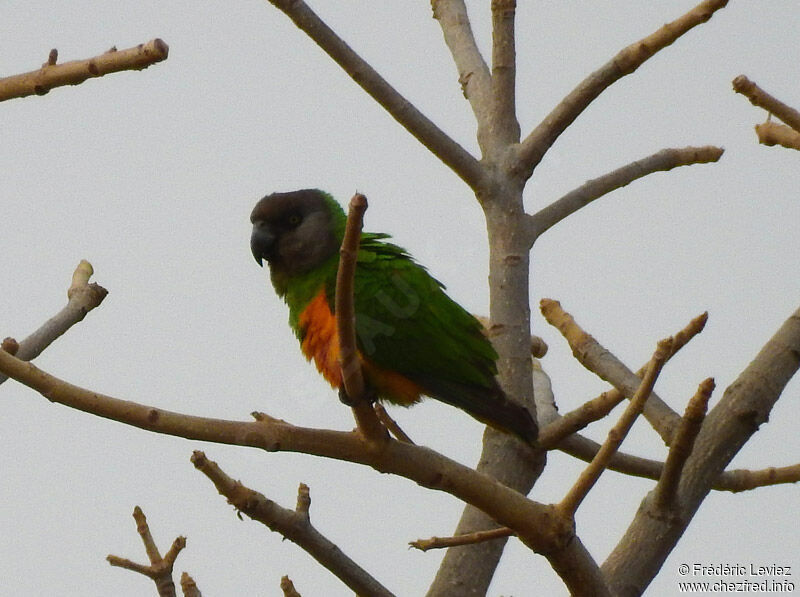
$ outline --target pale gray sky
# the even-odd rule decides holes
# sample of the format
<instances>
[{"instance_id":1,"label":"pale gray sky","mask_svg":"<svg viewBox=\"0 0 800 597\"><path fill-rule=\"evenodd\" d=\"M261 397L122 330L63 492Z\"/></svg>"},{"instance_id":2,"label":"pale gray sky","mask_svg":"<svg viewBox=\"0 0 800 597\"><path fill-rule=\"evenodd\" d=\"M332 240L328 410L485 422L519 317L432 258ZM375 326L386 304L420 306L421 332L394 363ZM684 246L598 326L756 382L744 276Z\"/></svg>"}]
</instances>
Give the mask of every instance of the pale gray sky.
<instances>
[{"instance_id":1,"label":"pale gray sky","mask_svg":"<svg viewBox=\"0 0 800 597\"><path fill-rule=\"evenodd\" d=\"M193 414L243 420L256 409L301 425L350 429L352 416L302 356L286 322L286 310L249 254L249 209L270 191L312 186L328 189L344 203L356 189L370 197L366 229L391 233L471 311L487 312L485 231L480 210L466 187L379 108L281 13L265 2L62 2L6 1L0 9L0 75L35 69L55 46L64 62L162 37L170 46L170 59L141 73L123 73L0 106L2 180L0 334L23 338L63 306L72 269L85 257L110 293L104 304L36 360L41 367L76 384L132 400ZM720 163L651 176L593 204L546 234L534 249L531 298L558 298L586 329L633 368L647 361L658 339L675 332L703 310L711 312L707 329L668 365L656 389L679 411L704 377L717 378L716 399L795 308L800 294L798 271L798 153L757 145L752 127L765 115L731 90L730 80L742 72L797 108L800 8L793 0L759 2L735 2L603 94L559 140L537 170L525 196L533 211L592 177L669 146L717 144L727 149ZM145 560L130 512L139 504L163 550L179 533L189 537L176 569L189 571L207 595L276 595L280 577L288 573L302 595L349 595L345 587L295 546L250 520L242 521L188 461L192 449L203 449L231 475L286 506L293 506L299 481L311 486L313 520L319 529L398 595L421 595L443 555L407 550L410 539L451 533L462 507L455 499L361 467L299 455L273 454L158 436L51 404L13 381L3 385L0 443L0 595L154 595L148 580L106 564L107 553ZM521 2L518 12L519 112L523 132L530 130L577 82L623 47L693 7L695 0L571 2ZM399 90L471 151L476 152L473 121L428 2L317 2L310 4ZM783 486L742 494L712 494L651 587L652 595L675 594L681 562L800 565L796 517L798 487ZM593 555L601 562L624 530L652 483L607 473L578 513L578 533ZM392 410L411 437L468 465L478 458L481 427L460 411L429 402L407 411ZM800 384L793 381L765 426L735 460L734 467L781 466L800 461L795 405ZM536 312L532 326L552 347L544 362L563 412L606 389L570 357L569 350ZM545 562L512 539L490 595L563 594L564 588ZM531 497L545 501L559 500L584 465L556 453ZM623 449L661 459L665 449L642 421ZM489 46L488 1L468 3L483 50ZM605 424L588 433L601 440Z\"/></svg>"}]
</instances>

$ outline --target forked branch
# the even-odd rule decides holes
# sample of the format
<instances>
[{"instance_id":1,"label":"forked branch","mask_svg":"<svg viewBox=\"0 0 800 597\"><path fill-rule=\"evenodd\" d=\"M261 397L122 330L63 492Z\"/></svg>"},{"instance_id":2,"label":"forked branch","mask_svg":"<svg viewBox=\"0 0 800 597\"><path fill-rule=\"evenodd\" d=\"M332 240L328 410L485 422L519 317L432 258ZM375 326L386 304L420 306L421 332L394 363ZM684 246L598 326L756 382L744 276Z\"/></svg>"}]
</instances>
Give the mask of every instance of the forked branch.
<instances>
[{"instance_id":1,"label":"forked branch","mask_svg":"<svg viewBox=\"0 0 800 597\"><path fill-rule=\"evenodd\" d=\"M590 423L603 417L625 398L624 394L617 388L613 388L593 399L588 401L579 407L555 420L540 431L539 446L548 449L556 446L561 440L585 427ZM709 313L705 312L690 321L688 325L673 336L672 348L667 356L668 360L682 348L694 337L703 330L708 318ZM642 378L649 363L638 370L635 374L637 378Z\"/></svg>"},{"instance_id":2,"label":"forked branch","mask_svg":"<svg viewBox=\"0 0 800 597\"><path fill-rule=\"evenodd\" d=\"M648 366L639 386L619 420L609 432L606 440L600 450L590 464L586 467L570 490L558 505L558 509L561 514L573 519L577 509L606 468L611 458L627 435L636 419L643 409L644 405L651 393L659 374L671 351L672 337L659 342L656 350Z\"/></svg>"},{"instance_id":3,"label":"forked branch","mask_svg":"<svg viewBox=\"0 0 800 597\"><path fill-rule=\"evenodd\" d=\"M298 545L337 577L358 595L373 595L381 597L392 597L393 594L351 559L335 544L324 536L311 524L309 514L310 499L307 486L301 484L298 493L298 504L295 510L284 508L257 492L232 479L214 462L206 458L202 451L194 451L191 460L195 467L208 477L214 484L220 494L227 498L228 502L250 518L259 522Z\"/></svg>"},{"instance_id":4,"label":"forked branch","mask_svg":"<svg viewBox=\"0 0 800 597\"><path fill-rule=\"evenodd\" d=\"M601 346L599 342L581 328L570 314L563 310L557 301L545 298L541 300L541 311L546 320L560 331L568 342L576 359L585 367L602 379L610 383L627 397L631 399L640 385L641 380L609 351ZM653 392L645 404L643 415L662 438L666 445L670 444L674 432L680 420L680 416ZM700 326L694 333L698 332L703 328Z\"/></svg>"},{"instance_id":5,"label":"forked branch","mask_svg":"<svg viewBox=\"0 0 800 597\"><path fill-rule=\"evenodd\" d=\"M174 564L178 554L186 546L186 538L181 536L177 537L163 559L151 534L144 513L137 505L132 513L137 525L137 530L143 542L150 563L149 565L139 564L128 559L110 555L106 558L110 565L128 569L151 578L155 583L160 597L175 597L175 586L172 576Z\"/></svg>"},{"instance_id":6,"label":"forked branch","mask_svg":"<svg viewBox=\"0 0 800 597\"><path fill-rule=\"evenodd\" d=\"M564 130L607 88L622 77L632 73L659 51L668 46L693 28L708 21L714 13L727 5L727 0L705 0L679 18L666 24L650 35L626 47L608 62L586 78L553 109L520 145L515 170L523 179L527 179L549 149Z\"/></svg>"},{"instance_id":7,"label":"forked branch","mask_svg":"<svg viewBox=\"0 0 800 597\"><path fill-rule=\"evenodd\" d=\"M88 283L94 269L88 261L82 260L73 272L71 284L67 292L68 302L65 307L29 336L20 342L13 353L18 359L29 361L35 358L54 341L74 325L83 320L88 312L100 305L109 292L97 283ZM0 372L0 384L7 380L7 376Z\"/></svg>"},{"instance_id":8,"label":"forked branch","mask_svg":"<svg viewBox=\"0 0 800 597\"><path fill-rule=\"evenodd\" d=\"M480 187L486 177L483 167L472 155L445 133L396 90L343 40L301 0L270 0L270 3L283 12L324 51L359 85L395 119L419 141L451 169L472 188Z\"/></svg>"}]
</instances>

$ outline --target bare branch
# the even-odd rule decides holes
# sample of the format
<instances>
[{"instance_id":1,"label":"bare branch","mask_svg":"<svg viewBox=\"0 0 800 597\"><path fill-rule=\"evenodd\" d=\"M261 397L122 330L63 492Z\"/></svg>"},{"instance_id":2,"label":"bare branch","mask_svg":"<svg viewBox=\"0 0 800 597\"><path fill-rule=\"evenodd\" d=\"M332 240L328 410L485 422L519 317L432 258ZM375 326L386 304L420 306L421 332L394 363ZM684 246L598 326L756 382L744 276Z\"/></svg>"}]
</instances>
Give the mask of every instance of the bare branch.
<instances>
[{"instance_id":1,"label":"bare branch","mask_svg":"<svg viewBox=\"0 0 800 597\"><path fill-rule=\"evenodd\" d=\"M515 168L515 172L524 179L528 178L545 154L564 130L607 88L622 77L632 73L647 60L691 29L709 20L715 12L727 5L727 0L705 0L676 20L666 24L650 35L626 47L608 62L586 78L554 108L520 145Z\"/></svg>"},{"instance_id":2,"label":"bare branch","mask_svg":"<svg viewBox=\"0 0 800 597\"><path fill-rule=\"evenodd\" d=\"M188 573L184 572L181 574L180 583L182 592L184 597L202 597L201 593L196 583L192 577Z\"/></svg>"},{"instance_id":3,"label":"bare branch","mask_svg":"<svg viewBox=\"0 0 800 597\"><path fill-rule=\"evenodd\" d=\"M722 148L711 146L698 147L672 148L662 150L645 158L633 162L597 178L588 181L528 218L531 244L543 233L554 225L593 201L612 191L625 186L636 180L658 171L668 171L677 167L718 161L724 152Z\"/></svg>"},{"instance_id":4,"label":"bare branch","mask_svg":"<svg viewBox=\"0 0 800 597\"><path fill-rule=\"evenodd\" d=\"M709 378L701 383L696 393L689 402L677 430L660 479L656 487L655 506L661 509L672 508L677 494L677 488L685 463L692 451L696 439L705 418L708 403L715 386L713 379Z\"/></svg>"},{"instance_id":5,"label":"bare branch","mask_svg":"<svg viewBox=\"0 0 800 597\"><path fill-rule=\"evenodd\" d=\"M66 306L37 330L17 345L16 351L12 353L22 360L29 361L35 358L54 341L75 324L83 320L87 313L99 305L108 293L106 289L95 283L88 282L93 272L92 265L83 259L74 271L71 284L67 292L68 302ZM6 381L7 377L0 372L0 384ZM9 342L14 340L9 338Z\"/></svg>"},{"instance_id":6,"label":"bare branch","mask_svg":"<svg viewBox=\"0 0 800 597\"><path fill-rule=\"evenodd\" d=\"M480 510L502 525L512 528L529 548L546 556L568 587L603 585L602 577L593 559L572 529L552 515L552 508L535 502L490 476L460 464L428 448L389 439L377 449L358 433L306 428L283 423L269 417L253 422L242 422L185 415L115 398L69 384L7 353L0 351L0 371L37 391L50 400L86 412L154 432L216 443L256 447L269 451L299 452L368 465L380 472L396 474L414 481L421 486L449 493ZM502 442L507 434L487 428L486 434ZM519 448L529 451L528 446L517 441Z\"/></svg>"},{"instance_id":7,"label":"bare branch","mask_svg":"<svg viewBox=\"0 0 800 597\"><path fill-rule=\"evenodd\" d=\"M732 82L734 91L743 95L748 98L753 105L763 108L781 120L786 124L799 133L800 133L800 112L779 100L762 89L757 84L750 80L744 75L739 75Z\"/></svg>"},{"instance_id":8,"label":"bare branch","mask_svg":"<svg viewBox=\"0 0 800 597\"><path fill-rule=\"evenodd\" d=\"M291 579L287 576L283 576L281 579L280 586L283 593L284 597L302 597L296 590Z\"/></svg>"},{"instance_id":9,"label":"bare branch","mask_svg":"<svg viewBox=\"0 0 800 597\"><path fill-rule=\"evenodd\" d=\"M253 520L260 522L270 529L295 543L335 575L346 585L358 595L370 595L390 597L393 594L342 552L340 548L316 530L310 522L307 511L296 511L284 508L257 492L246 487L230 477L214 462L206 458L202 451L194 451L191 460L195 467L208 477L214 484L221 495L227 498L228 502Z\"/></svg>"},{"instance_id":10,"label":"bare branch","mask_svg":"<svg viewBox=\"0 0 800 597\"><path fill-rule=\"evenodd\" d=\"M366 439L377 442L385 441L388 437L366 396L365 386L361 364L356 344L354 296L354 280L364 214L367 208L367 198L357 192L350 201L345 232L340 251L340 259L337 273L335 305L336 322L340 353L340 364L347 403L351 406L360 432Z\"/></svg>"},{"instance_id":11,"label":"bare branch","mask_svg":"<svg viewBox=\"0 0 800 597\"><path fill-rule=\"evenodd\" d=\"M124 70L140 70L164 60L168 57L168 45L160 39L156 39L122 51L110 51L88 59L56 64L57 50L51 50L48 60L40 69L33 71L0 79L0 101L35 95L45 95L52 88L68 85L78 85L89 79Z\"/></svg>"},{"instance_id":12,"label":"bare branch","mask_svg":"<svg viewBox=\"0 0 800 597\"><path fill-rule=\"evenodd\" d=\"M310 520L310 510L311 500L309 487L304 483L300 483L298 489L298 493L295 511L297 515L305 519Z\"/></svg>"},{"instance_id":13,"label":"bare branch","mask_svg":"<svg viewBox=\"0 0 800 597\"><path fill-rule=\"evenodd\" d=\"M617 388L613 388L570 412L556 419L541 430L538 441L541 448L551 449L567 436L580 430L592 422L601 419L626 397ZM685 327L673 336L672 351L667 357L668 360L704 328L709 314L705 312L695 318ZM648 363L638 370L635 375L640 379L645 373ZM614 466L608 466L614 470Z\"/></svg>"},{"instance_id":14,"label":"bare branch","mask_svg":"<svg viewBox=\"0 0 800 597\"><path fill-rule=\"evenodd\" d=\"M601 346L593 337L581 329L572 316L565 312L557 301L545 298L541 300L541 311L547 321L559 330L568 342L576 359L585 367L612 385L631 399L642 381L609 351ZM663 439L666 445L670 444L674 432L681 418L653 392L645 404L643 415ZM700 332L701 326L695 333Z\"/></svg>"},{"instance_id":15,"label":"bare branch","mask_svg":"<svg viewBox=\"0 0 800 597\"><path fill-rule=\"evenodd\" d=\"M734 469L722 472L712 486L712 489L719 491L740 492L778 484L791 484L800 482L800 464L781 467L773 467L757 470ZM619 473L658 481L662 477L664 462L638 457L617 451L613 456L607 468ZM579 434L574 434L562 440L557 447L560 451L586 462L591 462L601 447L598 443Z\"/></svg>"},{"instance_id":16,"label":"bare branch","mask_svg":"<svg viewBox=\"0 0 800 597\"><path fill-rule=\"evenodd\" d=\"M543 449L553 449L562 440L584 428L592 422L602 419L612 411L626 397L615 389L603 393L599 396L586 402L577 408L560 417L539 431L538 446Z\"/></svg>"},{"instance_id":17,"label":"bare branch","mask_svg":"<svg viewBox=\"0 0 800 597\"><path fill-rule=\"evenodd\" d=\"M413 444L415 443L403 430L380 403L376 402L373 406L375 413L382 424L397 440Z\"/></svg>"},{"instance_id":18,"label":"bare branch","mask_svg":"<svg viewBox=\"0 0 800 597\"><path fill-rule=\"evenodd\" d=\"M450 51L459 73L459 80L464 96L469 102L478 123L478 143L485 152L485 128L488 122L487 112L490 101L491 74L477 46L471 27L464 0L432 0L433 16L439 23L443 33L444 40Z\"/></svg>"},{"instance_id":19,"label":"bare branch","mask_svg":"<svg viewBox=\"0 0 800 597\"><path fill-rule=\"evenodd\" d=\"M726 471L720 476L720 481L714 484L713 489L722 489L733 492L745 491L767 486L800 482L800 463L783 467L771 467L755 471L742 469L737 469Z\"/></svg>"},{"instance_id":20,"label":"bare branch","mask_svg":"<svg viewBox=\"0 0 800 597\"><path fill-rule=\"evenodd\" d=\"M677 504L679 509L672 516L664 517L662 512L654 508L653 491L645 500L625 534L602 566L613 592L626 595L634 586L641 592L651 581L691 521L696 511L718 479L723 469L767 419L774 405L788 382L800 366L800 309L797 309L766 344L755 358L726 390L722 398L709 413L695 442L695 446L684 466L684 472L678 486ZM644 536L651 540L643 541Z\"/></svg>"},{"instance_id":21,"label":"bare branch","mask_svg":"<svg viewBox=\"0 0 800 597\"><path fill-rule=\"evenodd\" d=\"M160 597L175 597L175 587L172 576L174 564L177 557L186 544L185 536L176 538L166 555L162 558L151 534L143 511L137 505L132 513L137 525L137 530L143 542L150 564L146 565L138 564L130 560L111 555L106 558L110 565L127 569L146 576L154 581Z\"/></svg>"},{"instance_id":22,"label":"bare branch","mask_svg":"<svg viewBox=\"0 0 800 597\"><path fill-rule=\"evenodd\" d=\"M489 117L489 125L492 131L492 144L503 149L512 143L518 143L520 139L520 127L517 119L515 106L516 90L515 22L516 0L491 0L492 22L492 43L491 107Z\"/></svg>"},{"instance_id":23,"label":"bare branch","mask_svg":"<svg viewBox=\"0 0 800 597\"><path fill-rule=\"evenodd\" d=\"M651 393L658 376L672 349L672 338L660 341L640 385L619 420L609 432L606 441L588 467L586 467L568 493L558 505L559 511L573 520L575 512L583 500L607 467L608 463L632 427L636 419L641 412L648 397Z\"/></svg>"},{"instance_id":24,"label":"bare branch","mask_svg":"<svg viewBox=\"0 0 800 597\"><path fill-rule=\"evenodd\" d=\"M505 527L500 528L451 537L433 537L409 542L410 546L422 551L467 545L509 537L514 535L514 530Z\"/></svg>"},{"instance_id":25,"label":"bare branch","mask_svg":"<svg viewBox=\"0 0 800 597\"><path fill-rule=\"evenodd\" d=\"M301 0L270 0L270 3L283 12L305 33L318 45L360 86L398 122L437 157L451 169L473 189L480 187L486 178L483 167L474 157L445 133L398 92L349 46Z\"/></svg>"},{"instance_id":26,"label":"bare branch","mask_svg":"<svg viewBox=\"0 0 800 597\"><path fill-rule=\"evenodd\" d=\"M759 142L764 145L769 146L779 145L791 149L800 150L800 133L786 125L782 125L775 122L769 121L755 126L755 128Z\"/></svg>"}]
</instances>

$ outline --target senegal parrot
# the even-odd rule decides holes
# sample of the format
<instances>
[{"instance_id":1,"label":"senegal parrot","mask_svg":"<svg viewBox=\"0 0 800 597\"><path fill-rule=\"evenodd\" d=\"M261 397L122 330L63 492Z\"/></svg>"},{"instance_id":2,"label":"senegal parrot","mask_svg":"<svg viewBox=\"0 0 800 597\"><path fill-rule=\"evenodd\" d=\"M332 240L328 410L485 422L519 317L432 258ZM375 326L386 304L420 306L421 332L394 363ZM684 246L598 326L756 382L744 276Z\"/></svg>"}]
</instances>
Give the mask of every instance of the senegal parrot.
<instances>
[{"instance_id":1,"label":"senegal parrot","mask_svg":"<svg viewBox=\"0 0 800 597\"><path fill-rule=\"evenodd\" d=\"M425 395L459 408L482 422L516 435L532 445L538 429L526 409L508 400L495 378L497 354L483 333L480 322L445 294L443 285L436 280L403 249L387 241L389 234L361 233L354 284L355 323L358 353L368 390L375 399L409 407ZM282 193L273 193L260 200L252 211L251 250L258 264L268 261L272 285L289 306L289 322L300 342L303 355L314 363L324 378L344 395L335 314L335 285L346 216L340 205L328 194L314 188Z\"/></svg>"}]
</instances>

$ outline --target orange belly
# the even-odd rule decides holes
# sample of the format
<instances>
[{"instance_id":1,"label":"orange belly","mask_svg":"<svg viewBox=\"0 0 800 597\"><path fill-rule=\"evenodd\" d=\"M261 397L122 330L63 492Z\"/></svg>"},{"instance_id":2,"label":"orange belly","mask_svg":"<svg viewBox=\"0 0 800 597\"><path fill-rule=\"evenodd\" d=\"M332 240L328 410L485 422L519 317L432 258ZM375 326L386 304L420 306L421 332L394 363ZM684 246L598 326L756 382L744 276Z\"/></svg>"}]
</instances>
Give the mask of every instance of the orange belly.
<instances>
[{"instance_id":1,"label":"orange belly","mask_svg":"<svg viewBox=\"0 0 800 597\"><path fill-rule=\"evenodd\" d=\"M330 309L323 289L307 306L300 315L298 323L302 333L301 350L308 360L313 360L318 370L333 388L342 388L342 376L339 358L340 354L336 320ZM376 392L379 398L393 403L409 406L420 400L421 395L425 393L424 389L399 373L379 367L359 353L359 357L366 380Z\"/></svg>"}]
</instances>

